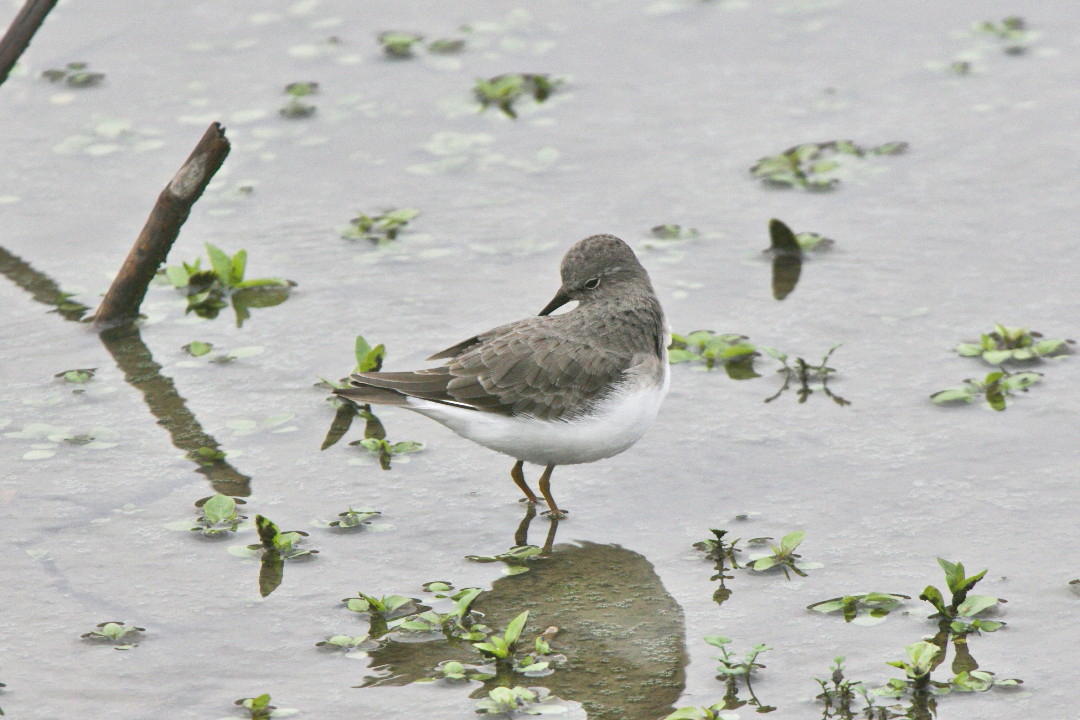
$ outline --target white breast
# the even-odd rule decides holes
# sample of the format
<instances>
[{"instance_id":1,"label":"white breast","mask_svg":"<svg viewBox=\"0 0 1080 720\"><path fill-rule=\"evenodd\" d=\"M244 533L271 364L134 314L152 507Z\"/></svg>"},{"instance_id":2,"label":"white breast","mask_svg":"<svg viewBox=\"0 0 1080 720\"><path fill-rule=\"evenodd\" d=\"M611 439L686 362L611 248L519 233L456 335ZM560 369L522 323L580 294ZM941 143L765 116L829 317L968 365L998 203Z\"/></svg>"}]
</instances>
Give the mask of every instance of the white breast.
<instances>
[{"instance_id":1,"label":"white breast","mask_svg":"<svg viewBox=\"0 0 1080 720\"><path fill-rule=\"evenodd\" d=\"M410 398L406 406L445 425L458 434L491 449L530 463L562 465L592 462L621 453L635 443L651 425L669 388L670 367L664 357L662 382L658 385L650 373L628 373L628 380L596 407L592 415L569 421L547 421L526 417L511 417ZM651 360L655 368L655 355Z\"/></svg>"}]
</instances>

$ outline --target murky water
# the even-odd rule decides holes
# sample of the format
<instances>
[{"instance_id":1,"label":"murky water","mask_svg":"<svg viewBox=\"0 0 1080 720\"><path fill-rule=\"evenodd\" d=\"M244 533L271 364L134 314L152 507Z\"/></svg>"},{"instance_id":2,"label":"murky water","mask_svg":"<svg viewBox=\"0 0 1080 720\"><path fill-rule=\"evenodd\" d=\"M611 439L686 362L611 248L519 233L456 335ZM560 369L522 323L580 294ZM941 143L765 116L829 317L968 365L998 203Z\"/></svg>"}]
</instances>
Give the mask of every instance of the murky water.
<instances>
[{"instance_id":1,"label":"murky water","mask_svg":"<svg viewBox=\"0 0 1080 720\"><path fill-rule=\"evenodd\" d=\"M851 0L568 2L539 6L484 2L112 2L107 9L68 1L52 12L16 74L0 88L0 205L4 381L0 386L0 506L9 547L2 564L0 704L9 717L229 717L233 699L265 693L308 716L471 718L478 684L413 683L442 659L471 660L467 646L395 643L359 658L324 653L313 644L334 633L362 634L367 624L338 601L357 592L422 596L421 583L441 579L489 590L476 604L497 628L528 608L530 636L553 624L568 667L519 684L551 687L577 717L653 719L680 705L710 705L725 696L705 634L729 636L737 653L768 643L753 690L780 717L819 717L816 683L836 655L846 655L848 676L875 686L902 673L884 664L937 628L917 599L872 628L805 611L807 604L850 592L918 593L943 581L936 556L991 570L976 591L1005 598L1005 629L969 641L981 668L1026 680L1023 689L939 698L939 718L1063 717L1075 713L1076 609L1076 421L1080 365L1070 356L1042 363L1043 382L996 413L985 407L937 408L928 394L993 369L949 350L1000 322L1075 338L1075 79L1080 68L1080 9L1064 4L855 2ZM506 551L523 517L505 458L467 443L435 423L390 409L380 413L389 439L425 442L424 452L396 459L390 472L356 445L318 450L335 412L312 383L348 372L356 334L388 346L387 369L419 368L428 354L490 326L538 312L556 286L558 258L575 239L611 231L638 247L676 332L711 327L816 362L836 343L830 389L853 403L841 408L817 391L800 405L794 388L765 405L781 384L768 357L756 361L764 377L740 382L682 364L656 426L632 451L598 464L556 469L553 488L572 515L559 526L552 554L521 576L463 558ZM171 263L204 255L203 242L249 251L248 276L282 276L299 283L291 298L236 327L228 309L212 322L184 313L185 300L166 284L150 288L139 333L104 338L47 310L63 291L94 307L164 185L211 120L223 121L234 149L173 248ZM310 532L316 559L286 564L280 588L260 600L257 562L226 551L256 541L253 531L212 543L184 529L212 488L247 496L244 513ZM767 189L747 173L756 160L801 143L848 138L867 146L906 140L911 151L850 164L831 193ZM713 565L690 547L716 527L744 539L804 530L803 559L824 565L802 577L734 571L728 600L717 607ZM794 291L775 301L766 227L770 217L837 240L832 252L807 254ZM476 107L473 81L507 72L546 72L566 81L546 103L520 102L518 121ZM381 56L374 35L390 28L467 39L464 53L390 61ZM340 239L351 217L397 207L422 211L390 246ZM969 28L1019 11L1037 34L1018 57ZM148 628L137 648L118 652L78 637L106 619ZM100 87L70 88L38 77L75 60L107 75ZM285 84L318 81L311 118L282 119ZM351 505L385 513L372 527L347 535L320 526ZM666 222L700 231L688 241L655 240L649 229ZM83 387L52 377L73 367L98 369ZM219 445L227 459L199 466L188 452ZM211 354L194 359L180 348L196 339L214 344ZM535 519L529 539L540 545L548 522ZM948 70L953 60L971 61L970 76Z\"/></svg>"}]
</instances>

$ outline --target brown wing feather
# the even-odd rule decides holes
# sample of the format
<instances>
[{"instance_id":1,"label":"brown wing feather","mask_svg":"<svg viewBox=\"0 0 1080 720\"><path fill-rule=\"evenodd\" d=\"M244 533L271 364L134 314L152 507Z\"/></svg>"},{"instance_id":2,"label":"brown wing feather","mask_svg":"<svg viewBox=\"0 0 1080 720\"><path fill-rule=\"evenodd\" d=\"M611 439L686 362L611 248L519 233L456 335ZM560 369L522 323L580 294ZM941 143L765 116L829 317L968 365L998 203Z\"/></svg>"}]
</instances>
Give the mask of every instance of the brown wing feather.
<instances>
[{"instance_id":1,"label":"brown wing feather","mask_svg":"<svg viewBox=\"0 0 1080 720\"><path fill-rule=\"evenodd\" d=\"M543 419L568 419L584 413L623 377L623 371L630 363L631 353L595 347L568 338L550 318L531 318L477 336L433 356L450 358L445 366L412 372L383 372L357 373L351 376L354 386L386 388L414 397L508 415L527 414Z\"/></svg>"}]
</instances>

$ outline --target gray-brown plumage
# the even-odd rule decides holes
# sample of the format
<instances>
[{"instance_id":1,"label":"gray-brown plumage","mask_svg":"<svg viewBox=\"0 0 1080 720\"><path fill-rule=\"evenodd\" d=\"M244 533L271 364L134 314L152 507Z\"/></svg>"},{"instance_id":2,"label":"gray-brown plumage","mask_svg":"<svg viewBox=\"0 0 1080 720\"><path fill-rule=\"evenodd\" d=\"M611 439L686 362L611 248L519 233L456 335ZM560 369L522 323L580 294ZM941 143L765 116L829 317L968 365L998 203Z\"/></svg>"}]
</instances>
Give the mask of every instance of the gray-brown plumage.
<instances>
[{"instance_id":1,"label":"gray-brown plumage","mask_svg":"<svg viewBox=\"0 0 1080 720\"><path fill-rule=\"evenodd\" d=\"M429 360L445 360L442 366L417 371L357 373L351 376L352 387L335 391L342 396L364 403L402 404L433 417L463 435L520 459L549 465L588 461L562 458L556 447L548 454L524 447L517 453L512 440L491 444L467 432L468 420L450 422L429 407L407 400L411 398L469 411L551 423L572 423L591 416L606 401L643 383L663 386L667 361L664 348L665 326L663 314L646 272L625 242L611 235L596 235L578 242L566 253L561 266L562 285L555 297L539 315L491 329L432 355ZM557 316L549 313L575 299L579 307ZM517 483L531 496L523 482Z\"/></svg>"}]
</instances>

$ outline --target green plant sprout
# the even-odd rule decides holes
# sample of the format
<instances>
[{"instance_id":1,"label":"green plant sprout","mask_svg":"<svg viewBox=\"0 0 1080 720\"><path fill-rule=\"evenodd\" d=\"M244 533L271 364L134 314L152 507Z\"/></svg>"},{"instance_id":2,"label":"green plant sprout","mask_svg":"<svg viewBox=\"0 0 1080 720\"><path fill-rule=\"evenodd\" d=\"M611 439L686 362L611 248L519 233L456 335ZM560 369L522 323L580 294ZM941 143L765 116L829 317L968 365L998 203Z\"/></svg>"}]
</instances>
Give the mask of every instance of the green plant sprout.
<instances>
[{"instance_id":1,"label":"green plant sprout","mask_svg":"<svg viewBox=\"0 0 1080 720\"><path fill-rule=\"evenodd\" d=\"M794 531L782 537L779 546L770 544L771 554L753 559L747 566L757 572L764 572L778 568L783 570L786 578L790 580L789 570L802 577L806 577L805 569L814 569L822 566L817 563L808 563L800 560L801 556L795 552L804 539L805 531Z\"/></svg>"},{"instance_id":2,"label":"green plant sprout","mask_svg":"<svg viewBox=\"0 0 1080 720\"><path fill-rule=\"evenodd\" d=\"M1004 53L1011 55L1021 55L1027 51L1027 44L1034 38L1034 34L1029 31L1025 20L1018 16L1009 16L997 22L993 21L983 21L976 24L974 29L976 33L994 38L1004 43Z\"/></svg>"},{"instance_id":3,"label":"green plant sprout","mask_svg":"<svg viewBox=\"0 0 1080 720\"><path fill-rule=\"evenodd\" d=\"M374 415L369 404L357 404L336 395L332 395L327 398L337 409L329 430L320 449L325 450L335 444L347 433L356 417L360 417L366 420L364 436L368 438L384 439L386 435L385 429L378 417ZM354 344L354 354L356 361L354 372L380 371L386 353L385 347L381 343L373 348L363 336L357 335ZM349 386L348 377L335 382L321 378L315 386L327 389L341 389Z\"/></svg>"},{"instance_id":4,"label":"green plant sprout","mask_svg":"<svg viewBox=\"0 0 1080 720\"><path fill-rule=\"evenodd\" d=\"M361 239L369 241L379 246L384 246L394 241L410 222L420 215L420 211L413 208L402 208L388 210L378 214L369 215L362 213L350 220L350 225L342 234L343 239L356 240Z\"/></svg>"},{"instance_id":5,"label":"green plant sprout","mask_svg":"<svg viewBox=\"0 0 1080 720\"><path fill-rule=\"evenodd\" d=\"M183 263L177 266L167 266L162 272L174 288L183 292L187 298L187 312L193 312L200 317L211 319L216 318L220 310L227 306L226 299L233 305L239 328L250 315L250 308L275 306L285 301L296 283L280 278L245 279L247 253L243 249L231 256L210 243L205 243L211 266L211 270L202 270L200 258L193 263Z\"/></svg>"},{"instance_id":6,"label":"green plant sprout","mask_svg":"<svg viewBox=\"0 0 1080 720\"><path fill-rule=\"evenodd\" d=\"M490 665L480 665L464 663L453 660L447 660L439 663L435 668L434 677L430 680L442 680L452 683L459 683L469 680L485 681L495 677Z\"/></svg>"},{"instance_id":7,"label":"green plant sprout","mask_svg":"<svg viewBox=\"0 0 1080 720\"><path fill-rule=\"evenodd\" d=\"M852 710L851 705L855 698L856 691L866 695L861 682L845 679L843 672L843 657L836 657L833 664L830 668L831 672L829 680L814 678L823 691L815 697L825 705L821 720L829 720L833 718L840 720L854 720L855 716ZM868 711L865 717L873 717Z\"/></svg>"},{"instance_id":8,"label":"green plant sprout","mask_svg":"<svg viewBox=\"0 0 1080 720\"><path fill-rule=\"evenodd\" d=\"M413 57L413 47L422 40L424 36L414 33L395 31L383 31L377 37L378 41L386 55L392 58L399 59Z\"/></svg>"},{"instance_id":9,"label":"green plant sprout","mask_svg":"<svg viewBox=\"0 0 1080 720\"><path fill-rule=\"evenodd\" d=\"M516 646L529 615L529 611L524 611L518 615L509 623L502 636L495 634L490 635L484 642L475 642L471 644L484 655L498 661L505 661L512 658L516 650Z\"/></svg>"},{"instance_id":10,"label":"green plant sprout","mask_svg":"<svg viewBox=\"0 0 1080 720\"><path fill-rule=\"evenodd\" d=\"M260 543L249 545L247 549L276 553L286 560L312 556L318 554L318 550L299 547L308 533L304 531L283 531L272 521L261 515L256 515L255 520Z\"/></svg>"},{"instance_id":11,"label":"green plant sprout","mask_svg":"<svg viewBox=\"0 0 1080 720\"><path fill-rule=\"evenodd\" d=\"M71 87L83 88L99 85L105 78L105 73L88 71L88 64L84 62L69 62L61 69L50 69L43 72L42 77L54 83L64 80L65 84Z\"/></svg>"},{"instance_id":12,"label":"green plant sprout","mask_svg":"<svg viewBox=\"0 0 1080 720\"><path fill-rule=\"evenodd\" d=\"M653 237L664 240L685 240L698 238L700 234L698 230L693 228L685 228L678 224L661 224L651 228L650 232Z\"/></svg>"},{"instance_id":13,"label":"green plant sprout","mask_svg":"<svg viewBox=\"0 0 1080 720\"><path fill-rule=\"evenodd\" d=\"M715 563L716 572L709 580L720 580L720 585L713 595L713 599L719 606L729 599L733 592L725 586L726 580L733 579L734 576L728 573L728 569L740 569L736 556L742 550L736 546L741 539L737 539L728 542L724 539L728 531L723 529L710 529L715 537L694 543L693 547L705 553L706 557Z\"/></svg>"},{"instance_id":14,"label":"green plant sprout","mask_svg":"<svg viewBox=\"0 0 1080 720\"><path fill-rule=\"evenodd\" d=\"M1069 352L1071 340L1059 339L1044 339L1041 333L1021 327L1012 327L996 324L991 332L982 334L978 342L967 342L958 344L954 350L963 357L980 357L990 365L999 366L1003 363L1013 361L1032 361Z\"/></svg>"},{"instance_id":15,"label":"green plant sprout","mask_svg":"<svg viewBox=\"0 0 1080 720\"><path fill-rule=\"evenodd\" d=\"M933 585L926 586L919 599L927 601L935 608L936 612L932 617L942 617L951 620L959 616L971 617L998 604L998 599L990 596L968 595L969 591L986 575L986 569L972 576L967 576L963 563L954 563L937 557L938 562L945 574L947 587L951 595L949 603L946 604L942 592ZM962 607L966 612L961 612Z\"/></svg>"},{"instance_id":16,"label":"green plant sprout","mask_svg":"<svg viewBox=\"0 0 1080 720\"><path fill-rule=\"evenodd\" d=\"M96 625L96 629L81 635L82 639L91 641L112 643L115 650L127 650L137 647L138 643L130 641L145 632L145 628L125 624L123 621L108 621Z\"/></svg>"},{"instance_id":17,"label":"green plant sprout","mask_svg":"<svg viewBox=\"0 0 1080 720\"><path fill-rule=\"evenodd\" d=\"M278 708L270 704L271 700L270 694L263 694L255 697L245 698L241 698L234 701L234 705L238 706L244 709L248 712L248 717L252 720L266 720L270 718L276 718L289 716L297 714L297 710L290 708Z\"/></svg>"},{"instance_id":18,"label":"green plant sprout","mask_svg":"<svg viewBox=\"0 0 1080 720\"><path fill-rule=\"evenodd\" d=\"M331 521L329 524L330 527L341 529L357 529L370 524L372 520L380 516L382 512L367 508L354 509L350 506L347 510L338 514L338 520Z\"/></svg>"},{"instance_id":19,"label":"green plant sprout","mask_svg":"<svg viewBox=\"0 0 1080 720\"><path fill-rule=\"evenodd\" d=\"M552 79L548 74L512 73L495 76L486 80L478 78L474 87L474 95L481 105L482 111L493 105L507 116L514 119L518 117L514 104L526 95L531 95L537 103L543 103L561 85L561 81Z\"/></svg>"},{"instance_id":20,"label":"green plant sprout","mask_svg":"<svg viewBox=\"0 0 1080 720\"><path fill-rule=\"evenodd\" d=\"M763 401L767 403L773 401L790 388L792 379L798 380L799 385L797 395L799 404L804 403L814 391L810 383L816 383L820 385L819 389L828 397L841 407L851 405L850 401L833 393L828 386L830 376L837 371L827 365L832 354L842 345L834 345L824 356L818 365L811 365L801 357L796 357L794 367L788 364L789 355L772 348L760 347L761 350L778 361L782 366L779 371L784 374L784 382L777 392Z\"/></svg>"},{"instance_id":21,"label":"green plant sprout","mask_svg":"<svg viewBox=\"0 0 1080 720\"><path fill-rule=\"evenodd\" d=\"M181 347L182 349L193 357L200 357L209 353L213 347L214 344L200 341L193 341Z\"/></svg>"},{"instance_id":22,"label":"green plant sprout","mask_svg":"<svg viewBox=\"0 0 1080 720\"><path fill-rule=\"evenodd\" d=\"M217 494L196 501L195 506L201 509L201 515L195 519L196 526L189 529L193 532L198 532L207 537L220 537L236 531L240 523L248 518L238 512L237 505L247 503L243 498L236 498L221 494Z\"/></svg>"},{"instance_id":23,"label":"green plant sprout","mask_svg":"<svg viewBox=\"0 0 1080 720\"><path fill-rule=\"evenodd\" d=\"M821 601L809 605L806 609L825 614L841 612L845 622L851 623L858 618L867 618L882 619L886 617L906 600L912 599L907 595L891 593L870 592L862 594L853 594Z\"/></svg>"},{"instance_id":24,"label":"green plant sprout","mask_svg":"<svg viewBox=\"0 0 1080 720\"><path fill-rule=\"evenodd\" d=\"M984 396L989 406L996 411L1003 411L1007 408L1006 398L1017 392L1027 392L1030 387L1042 379L1042 373L1030 371L1011 373L1003 368L989 373L982 379L967 378L963 381L963 385L939 391L930 395L931 402L938 405L971 404L976 397Z\"/></svg>"},{"instance_id":25,"label":"green plant sprout","mask_svg":"<svg viewBox=\"0 0 1080 720\"><path fill-rule=\"evenodd\" d=\"M422 451L424 446L422 443L414 441L403 441L391 443L384 438L376 438L372 437L350 442L349 445L362 447L369 453L378 457L380 467L384 470L390 470L392 466L391 459L397 456L416 453Z\"/></svg>"},{"instance_id":26,"label":"green plant sprout","mask_svg":"<svg viewBox=\"0 0 1080 720\"><path fill-rule=\"evenodd\" d=\"M762 704L752 689L752 675L759 669L764 669L766 666L756 661L761 654L771 649L764 644L758 644L752 647L741 660L737 660L734 654L728 647L732 639L723 636L713 635L704 637L705 642L718 648L722 654L718 657L717 678L725 682L726 688L723 709L733 710L744 705L756 707L758 713L767 713L777 708ZM738 681L741 679L745 685L750 698L744 701L738 697Z\"/></svg>"},{"instance_id":27,"label":"green plant sprout","mask_svg":"<svg viewBox=\"0 0 1080 720\"><path fill-rule=\"evenodd\" d=\"M311 81L292 82L285 86L285 93L289 95L289 101L278 111L281 116L290 119L306 118L314 114L317 110L316 106L304 102L300 99L319 92L319 83Z\"/></svg>"},{"instance_id":28,"label":"green plant sprout","mask_svg":"<svg viewBox=\"0 0 1080 720\"><path fill-rule=\"evenodd\" d=\"M419 604L419 599L396 595L378 597L359 592L356 597L346 598L342 600L348 610L361 614L368 614L369 626L368 634L373 638L377 639L383 637L393 629L389 624L393 620L413 615L428 609L428 608Z\"/></svg>"},{"instance_id":29,"label":"green plant sprout","mask_svg":"<svg viewBox=\"0 0 1080 720\"><path fill-rule=\"evenodd\" d=\"M759 355L757 347L749 342L747 336L731 333L717 334L709 330L698 330L685 335L673 334L668 355L670 364L690 362L703 362L706 369L711 370L718 366L722 366L730 378L736 380L743 380L761 376L754 370L754 358Z\"/></svg>"},{"instance_id":30,"label":"green plant sprout","mask_svg":"<svg viewBox=\"0 0 1080 720\"><path fill-rule=\"evenodd\" d=\"M528 563L535 559L542 557L543 550L539 547L534 545L519 545L512 547L504 553L492 556L468 555L464 558L471 561L484 563L495 562L504 562L507 567L502 571L506 575L515 575L525 573L530 571Z\"/></svg>"},{"instance_id":31,"label":"green plant sprout","mask_svg":"<svg viewBox=\"0 0 1080 720\"><path fill-rule=\"evenodd\" d=\"M476 713L481 714L513 716L517 714L534 715L561 714L567 710L560 698L550 694L550 690L542 687L527 688L520 686L508 687L496 687L488 692L487 697L479 699L476 703Z\"/></svg>"},{"instance_id":32,"label":"green plant sprout","mask_svg":"<svg viewBox=\"0 0 1080 720\"><path fill-rule=\"evenodd\" d=\"M750 170L754 177L761 179L766 185L778 187L792 187L816 191L832 190L840 182L839 173L851 158L865 159L870 156L895 155L905 152L909 144L902 142L892 142L867 148L848 140L840 140L819 143L805 143L790 148L777 155L762 157Z\"/></svg>"},{"instance_id":33,"label":"green plant sprout","mask_svg":"<svg viewBox=\"0 0 1080 720\"><path fill-rule=\"evenodd\" d=\"M315 643L316 646L327 650L344 651L347 656L357 656L380 647L381 643L365 634L360 636L337 635L330 636L326 640Z\"/></svg>"}]
</instances>

